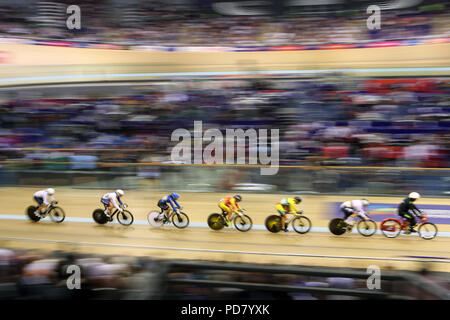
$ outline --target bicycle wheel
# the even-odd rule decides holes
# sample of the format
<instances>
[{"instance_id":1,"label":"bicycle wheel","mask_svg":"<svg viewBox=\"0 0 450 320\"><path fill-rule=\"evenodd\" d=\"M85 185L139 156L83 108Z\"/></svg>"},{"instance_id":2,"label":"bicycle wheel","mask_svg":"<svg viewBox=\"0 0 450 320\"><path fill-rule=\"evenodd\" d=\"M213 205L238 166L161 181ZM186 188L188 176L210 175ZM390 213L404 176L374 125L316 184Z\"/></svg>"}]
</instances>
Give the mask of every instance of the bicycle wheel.
<instances>
[{"instance_id":1,"label":"bicycle wheel","mask_svg":"<svg viewBox=\"0 0 450 320\"><path fill-rule=\"evenodd\" d=\"M173 223L175 227L182 229L187 227L189 224L189 220L188 216L184 213L182 212L178 212L180 213L174 213L172 217L172 223Z\"/></svg>"},{"instance_id":2,"label":"bicycle wheel","mask_svg":"<svg viewBox=\"0 0 450 320\"><path fill-rule=\"evenodd\" d=\"M34 222L38 222L41 218L35 215L34 213L38 208L34 206L29 206L26 211L26 213L30 220Z\"/></svg>"},{"instance_id":3,"label":"bicycle wheel","mask_svg":"<svg viewBox=\"0 0 450 320\"><path fill-rule=\"evenodd\" d=\"M399 222L395 219L388 219L386 220L385 220L381 223L380 228L383 234L384 235L389 238L394 238L398 236L401 232L401 226Z\"/></svg>"},{"instance_id":4,"label":"bicycle wheel","mask_svg":"<svg viewBox=\"0 0 450 320\"><path fill-rule=\"evenodd\" d=\"M93 213L93 220L98 224L104 224L108 221L106 216L104 212L104 210L100 209L95 209Z\"/></svg>"},{"instance_id":5,"label":"bicycle wheel","mask_svg":"<svg viewBox=\"0 0 450 320\"><path fill-rule=\"evenodd\" d=\"M157 211L153 211L148 214L148 221L151 226L156 227L160 227L163 225L163 221L158 219L160 214L161 213Z\"/></svg>"},{"instance_id":6,"label":"bicycle wheel","mask_svg":"<svg viewBox=\"0 0 450 320\"><path fill-rule=\"evenodd\" d=\"M418 231L420 237L426 240L430 240L434 238L435 238L438 232L436 225L430 222L427 222L423 223L419 226Z\"/></svg>"},{"instance_id":7,"label":"bicycle wheel","mask_svg":"<svg viewBox=\"0 0 450 320\"><path fill-rule=\"evenodd\" d=\"M59 207L54 207L50 210L49 215L50 217L53 222L60 223L64 221L65 217L65 213L63 209Z\"/></svg>"},{"instance_id":8,"label":"bicycle wheel","mask_svg":"<svg viewBox=\"0 0 450 320\"><path fill-rule=\"evenodd\" d=\"M345 233L346 231L346 226L343 218L335 218L331 220L329 224L329 229L332 234L337 235L341 235Z\"/></svg>"},{"instance_id":9,"label":"bicycle wheel","mask_svg":"<svg viewBox=\"0 0 450 320\"><path fill-rule=\"evenodd\" d=\"M375 221L370 219L371 220L360 220L357 224L357 229L358 231L362 236L369 237L376 233L377 229L377 225Z\"/></svg>"},{"instance_id":10,"label":"bicycle wheel","mask_svg":"<svg viewBox=\"0 0 450 320\"><path fill-rule=\"evenodd\" d=\"M300 234L305 234L309 232L311 228L312 225L310 219L305 216L297 216L299 217L295 217L292 221L293 230Z\"/></svg>"},{"instance_id":11,"label":"bicycle wheel","mask_svg":"<svg viewBox=\"0 0 450 320\"><path fill-rule=\"evenodd\" d=\"M207 222L209 227L214 230L220 230L224 228L225 224L225 222L223 217L221 214L213 213L208 217Z\"/></svg>"},{"instance_id":12,"label":"bicycle wheel","mask_svg":"<svg viewBox=\"0 0 450 320\"><path fill-rule=\"evenodd\" d=\"M127 210L122 211L124 212L118 212L117 215L117 219L119 223L125 226L129 226L133 223L134 219L132 213Z\"/></svg>"},{"instance_id":13,"label":"bicycle wheel","mask_svg":"<svg viewBox=\"0 0 450 320\"><path fill-rule=\"evenodd\" d=\"M236 228L238 230L242 232L246 232L250 230L252 228L253 222L252 224L252 219L247 215L243 214L242 216L236 215L236 216L233 220L234 225Z\"/></svg>"},{"instance_id":14,"label":"bicycle wheel","mask_svg":"<svg viewBox=\"0 0 450 320\"><path fill-rule=\"evenodd\" d=\"M280 232L281 228L281 217L277 215L270 215L272 216L267 217L265 221L265 225L267 230L273 233L276 233Z\"/></svg>"}]
</instances>

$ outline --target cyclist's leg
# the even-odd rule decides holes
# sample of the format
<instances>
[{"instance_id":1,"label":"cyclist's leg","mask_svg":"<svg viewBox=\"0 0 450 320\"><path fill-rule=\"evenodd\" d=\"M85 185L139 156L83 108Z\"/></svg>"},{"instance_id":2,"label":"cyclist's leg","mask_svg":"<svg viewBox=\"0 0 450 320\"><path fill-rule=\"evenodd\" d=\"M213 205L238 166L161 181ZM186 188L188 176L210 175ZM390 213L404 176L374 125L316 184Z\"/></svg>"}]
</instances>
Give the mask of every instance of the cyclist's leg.
<instances>
[{"instance_id":1,"label":"cyclist's leg","mask_svg":"<svg viewBox=\"0 0 450 320\"><path fill-rule=\"evenodd\" d=\"M411 214L402 212L398 214L400 215L398 216L402 217L405 221L406 219L407 224L405 228L407 230L404 232L408 233L415 232L415 231L413 228L413 227L415 224L415 220L413 216Z\"/></svg>"},{"instance_id":2,"label":"cyclist's leg","mask_svg":"<svg viewBox=\"0 0 450 320\"><path fill-rule=\"evenodd\" d=\"M169 217L170 211L171 211L169 205L168 207L165 211L164 209L164 216L166 220L170 218Z\"/></svg>"},{"instance_id":3,"label":"cyclist's leg","mask_svg":"<svg viewBox=\"0 0 450 320\"><path fill-rule=\"evenodd\" d=\"M103 199L102 197L101 202L104 206L105 209L104 212L109 218L111 214L111 206L112 204L110 200L106 199Z\"/></svg>"},{"instance_id":4,"label":"cyclist's leg","mask_svg":"<svg viewBox=\"0 0 450 320\"><path fill-rule=\"evenodd\" d=\"M170 207L163 201L158 201L158 202L157 206L161 209L161 213L164 213L164 218L167 219L168 219L168 215L170 211ZM160 218L162 218L161 216L160 214Z\"/></svg>"},{"instance_id":5,"label":"cyclist's leg","mask_svg":"<svg viewBox=\"0 0 450 320\"><path fill-rule=\"evenodd\" d=\"M281 226L283 231L287 231L286 222L285 224L286 220L286 211L279 209L276 211L280 214L281 218Z\"/></svg>"},{"instance_id":6,"label":"cyclist's leg","mask_svg":"<svg viewBox=\"0 0 450 320\"><path fill-rule=\"evenodd\" d=\"M230 220L232 213L232 212L231 208L227 206L224 202L220 202L219 205L222 211L226 213L227 221L226 221L228 226L232 225L231 224Z\"/></svg>"},{"instance_id":7,"label":"cyclist's leg","mask_svg":"<svg viewBox=\"0 0 450 320\"><path fill-rule=\"evenodd\" d=\"M345 223L350 224L352 223L355 212L353 208L352 208L345 207L340 210L344 213L344 219Z\"/></svg>"},{"instance_id":8,"label":"cyclist's leg","mask_svg":"<svg viewBox=\"0 0 450 320\"><path fill-rule=\"evenodd\" d=\"M410 230L411 232L415 232L417 231L413 228L416 226L416 221L414 215L410 214L409 215L408 221L410 226Z\"/></svg>"},{"instance_id":9,"label":"cyclist's leg","mask_svg":"<svg viewBox=\"0 0 450 320\"><path fill-rule=\"evenodd\" d=\"M38 206L37 211L36 209L35 214L39 214L39 216L42 212L42 209L46 206L43 203L43 199L35 196L34 199L37 202Z\"/></svg>"}]
</instances>

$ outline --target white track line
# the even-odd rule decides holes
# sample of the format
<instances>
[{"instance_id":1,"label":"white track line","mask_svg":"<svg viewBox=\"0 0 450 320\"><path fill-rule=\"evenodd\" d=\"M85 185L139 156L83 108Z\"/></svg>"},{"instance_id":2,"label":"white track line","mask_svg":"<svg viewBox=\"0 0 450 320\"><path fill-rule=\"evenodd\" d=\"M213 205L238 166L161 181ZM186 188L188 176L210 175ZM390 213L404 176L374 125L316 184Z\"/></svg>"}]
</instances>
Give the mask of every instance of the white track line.
<instances>
[{"instance_id":1,"label":"white track line","mask_svg":"<svg viewBox=\"0 0 450 320\"><path fill-rule=\"evenodd\" d=\"M0 214L0 220L29 220L25 215L18 215ZM63 222L95 223L92 218L68 217ZM329 229L326 227L312 227L310 232L316 232L329 233ZM194 222L190 222L189 227L208 228L207 223ZM150 226L147 220L135 220L132 224L141 225L146 225ZM251 230L266 230L266 227L263 225L253 225ZM438 231L437 237L450 237L450 232L446 232ZM381 230L377 230L376 234L382 235ZM352 233L358 234L357 230L353 230ZM118 222L114 220L113 224L118 224ZM47 217L44 219L48 220L51 218Z\"/></svg>"},{"instance_id":2,"label":"white track line","mask_svg":"<svg viewBox=\"0 0 450 320\"><path fill-rule=\"evenodd\" d=\"M248 254L253 255L287 256L298 257L322 258L343 259L372 260L394 261L413 262L427 262L450 263L450 260L438 259L423 259L405 258L371 257L349 256L327 255L303 254L292 253L270 252L248 251L221 250L217 249L184 248L166 247L155 246L133 245L123 244L101 243L83 242L60 240L26 238L12 237L0 237L1 240L24 241L38 242L55 243L75 245L94 246L119 247L122 248L149 249L163 250L186 251L220 253Z\"/></svg>"}]
</instances>

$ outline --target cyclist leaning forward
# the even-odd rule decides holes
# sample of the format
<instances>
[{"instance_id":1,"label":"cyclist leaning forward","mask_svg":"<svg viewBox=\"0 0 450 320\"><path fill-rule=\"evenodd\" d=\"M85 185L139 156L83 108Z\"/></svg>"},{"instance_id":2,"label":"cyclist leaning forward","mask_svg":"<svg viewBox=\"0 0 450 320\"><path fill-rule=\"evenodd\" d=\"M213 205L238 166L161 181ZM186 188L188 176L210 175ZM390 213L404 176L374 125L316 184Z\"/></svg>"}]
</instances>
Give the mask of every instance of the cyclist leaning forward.
<instances>
[{"instance_id":1,"label":"cyclist leaning forward","mask_svg":"<svg viewBox=\"0 0 450 320\"><path fill-rule=\"evenodd\" d=\"M343 202L340 207L341 211L344 213L345 221L346 225L347 224L348 229L352 228L354 223L355 223L354 219L356 216L360 216L363 220L368 220L370 218L366 215L365 208L365 207L369 206L370 202L366 199L361 199L359 200L352 200Z\"/></svg>"},{"instance_id":2,"label":"cyclist leaning forward","mask_svg":"<svg viewBox=\"0 0 450 320\"><path fill-rule=\"evenodd\" d=\"M416 221L415 217L422 218L422 213L414 204L415 201L420 198L420 194L416 192L412 192L399 204L398 209L398 215L404 218L408 221L409 225L409 229L404 233L408 234L412 232L417 232L414 228L415 224L416 226Z\"/></svg>"},{"instance_id":3,"label":"cyclist leaning forward","mask_svg":"<svg viewBox=\"0 0 450 320\"><path fill-rule=\"evenodd\" d=\"M296 204L298 204L302 201L301 197L295 196L297 197L291 198L282 198L280 202L276 204L276 208L281 217L282 230L285 232L289 232L285 224L286 218L286 214L300 214L304 211L297 211Z\"/></svg>"},{"instance_id":4,"label":"cyclist leaning forward","mask_svg":"<svg viewBox=\"0 0 450 320\"><path fill-rule=\"evenodd\" d=\"M158 201L157 205L161 210L164 214L165 215L161 217L161 215L159 216L159 220L160 219L165 223L169 220L170 206L174 212L175 211L182 210L182 208L176 200L180 198L180 195L175 192L163 197Z\"/></svg>"},{"instance_id":5,"label":"cyclist leaning forward","mask_svg":"<svg viewBox=\"0 0 450 320\"><path fill-rule=\"evenodd\" d=\"M243 199L240 195L236 195L232 197L226 197L220 200L219 204L218 205L222 210L224 212L227 214L225 219L228 227L232 225L231 224L230 220L233 213L234 212L242 211L242 210L238 203Z\"/></svg>"},{"instance_id":6,"label":"cyclist leaning forward","mask_svg":"<svg viewBox=\"0 0 450 320\"><path fill-rule=\"evenodd\" d=\"M35 211L34 214L38 217L42 218L42 215L43 211L49 207L51 202L55 201L55 199L53 196L55 192L56 191L52 188L47 188L49 189L37 191L33 196L35 201L38 203L38 207Z\"/></svg>"}]
</instances>

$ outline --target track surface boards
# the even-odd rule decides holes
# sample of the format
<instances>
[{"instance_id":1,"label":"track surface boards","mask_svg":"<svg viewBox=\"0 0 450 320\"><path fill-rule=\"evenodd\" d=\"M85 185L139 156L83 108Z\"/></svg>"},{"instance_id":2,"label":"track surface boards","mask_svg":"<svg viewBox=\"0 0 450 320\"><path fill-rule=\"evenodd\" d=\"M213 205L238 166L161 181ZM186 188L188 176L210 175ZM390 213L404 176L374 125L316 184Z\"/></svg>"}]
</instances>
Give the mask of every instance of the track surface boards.
<instances>
[{"instance_id":1,"label":"track surface boards","mask_svg":"<svg viewBox=\"0 0 450 320\"><path fill-rule=\"evenodd\" d=\"M383 268L390 267L397 269L417 270L425 265L432 270L450 272L450 237L438 237L429 241L420 239L417 235L403 235L395 239L388 239L378 234L366 239L358 234L335 236L328 232L311 232L305 235L300 235L291 230L287 233L272 234L266 230L255 229L242 233L233 228L216 231L194 225L206 225L206 217L213 212L219 212L217 202L226 194L220 193L181 193L180 202L184 211L189 215L192 225L180 231L171 225L156 229L145 223L148 212L156 208L156 202L165 193L145 191L127 191L123 200L129 205L129 209L134 215L136 223L129 227L124 227L116 223L99 226L92 221L92 211L100 206L100 196L108 190L95 190L57 189L55 196L66 212L67 220L60 224L54 224L48 218L35 224L25 219L25 208L32 203L32 195L38 188L1 188L0 199L3 204L0 221L0 247L21 248L33 248L47 250L68 250L91 253L107 254L142 255L160 258L199 259L226 261L347 267L366 267L375 264ZM285 195L261 194L243 194L242 207L247 209L246 213L252 217L254 225L263 225L266 217L275 213L274 204ZM299 206L312 221L313 227L327 228L329 217L327 202L349 200L345 197L305 195L304 200ZM421 199L419 204L441 204L450 205L450 199ZM390 203L398 203L401 198L370 197L371 202ZM438 225L439 231L450 232L450 225ZM72 218L83 218L84 222L74 222Z\"/></svg>"}]
</instances>

